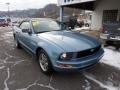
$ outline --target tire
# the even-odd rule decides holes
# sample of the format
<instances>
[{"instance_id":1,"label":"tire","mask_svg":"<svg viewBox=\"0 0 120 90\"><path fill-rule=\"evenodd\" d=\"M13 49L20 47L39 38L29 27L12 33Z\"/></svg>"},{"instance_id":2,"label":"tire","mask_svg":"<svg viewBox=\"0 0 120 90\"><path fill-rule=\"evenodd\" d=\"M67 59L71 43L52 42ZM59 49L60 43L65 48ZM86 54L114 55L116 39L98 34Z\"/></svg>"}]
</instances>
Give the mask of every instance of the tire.
<instances>
[{"instance_id":1,"label":"tire","mask_svg":"<svg viewBox=\"0 0 120 90\"><path fill-rule=\"evenodd\" d=\"M47 54L44 50L40 50L38 53L38 60L40 68L41 69L43 73L47 74L51 74L52 70L53 72L52 65L49 58Z\"/></svg>"},{"instance_id":2,"label":"tire","mask_svg":"<svg viewBox=\"0 0 120 90\"><path fill-rule=\"evenodd\" d=\"M21 45L20 44L16 38L14 38L15 47L19 49L21 49Z\"/></svg>"},{"instance_id":3,"label":"tire","mask_svg":"<svg viewBox=\"0 0 120 90\"><path fill-rule=\"evenodd\" d=\"M116 50L119 50L120 47L118 46L116 46Z\"/></svg>"}]
</instances>

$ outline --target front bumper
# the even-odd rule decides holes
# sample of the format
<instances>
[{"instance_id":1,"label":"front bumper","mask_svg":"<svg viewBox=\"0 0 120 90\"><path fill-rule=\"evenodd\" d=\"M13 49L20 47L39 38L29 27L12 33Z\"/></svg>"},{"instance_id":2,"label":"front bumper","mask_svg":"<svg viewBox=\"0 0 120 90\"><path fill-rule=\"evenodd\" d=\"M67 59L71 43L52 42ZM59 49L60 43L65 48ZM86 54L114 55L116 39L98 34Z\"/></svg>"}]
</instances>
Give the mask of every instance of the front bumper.
<instances>
[{"instance_id":1,"label":"front bumper","mask_svg":"<svg viewBox=\"0 0 120 90\"><path fill-rule=\"evenodd\" d=\"M99 52L96 53L92 55L85 57L81 58L68 61L61 61L57 60L55 65L53 67L55 71L61 71L59 72L64 71L79 71L84 70L91 67L95 64L99 62L99 60L103 57L104 53L104 50L102 49L100 49Z\"/></svg>"},{"instance_id":2,"label":"front bumper","mask_svg":"<svg viewBox=\"0 0 120 90\"><path fill-rule=\"evenodd\" d=\"M120 36L107 34L100 34L100 38L107 41L120 41Z\"/></svg>"}]
</instances>

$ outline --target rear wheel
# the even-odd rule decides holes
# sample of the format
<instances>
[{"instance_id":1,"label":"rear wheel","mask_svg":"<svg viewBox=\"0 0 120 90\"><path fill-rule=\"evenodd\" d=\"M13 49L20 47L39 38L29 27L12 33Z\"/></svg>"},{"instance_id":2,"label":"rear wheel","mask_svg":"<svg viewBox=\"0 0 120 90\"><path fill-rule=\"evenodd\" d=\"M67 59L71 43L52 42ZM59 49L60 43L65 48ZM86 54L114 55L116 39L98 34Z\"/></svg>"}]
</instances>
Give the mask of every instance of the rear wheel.
<instances>
[{"instance_id":1,"label":"rear wheel","mask_svg":"<svg viewBox=\"0 0 120 90\"><path fill-rule=\"evenodd\" d=\"M21 46L17 39L15 37L14 39L14 43L16 48L20 49L21 47Z\"/></svg>"},{"instance_id":2,"label":"rear wheel","mask_svg":"<svg viewBox=\"0 0 120 90\"><path fill-rule=\"evenodd\" d=\"M50 74L52 71L52 65L49 58L47 54L44 50L40 50L38 54L38 59L40 67L43 73L48 74Z\"/></svg>"}]
</instances>

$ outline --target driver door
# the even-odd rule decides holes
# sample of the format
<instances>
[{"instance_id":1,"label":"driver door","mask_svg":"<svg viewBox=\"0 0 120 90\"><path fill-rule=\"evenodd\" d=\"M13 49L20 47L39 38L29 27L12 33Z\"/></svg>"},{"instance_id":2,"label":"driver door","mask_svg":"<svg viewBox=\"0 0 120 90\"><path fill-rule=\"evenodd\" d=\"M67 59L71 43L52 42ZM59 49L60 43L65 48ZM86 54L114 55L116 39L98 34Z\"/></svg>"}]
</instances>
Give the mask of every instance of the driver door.
<instances>
[{"instance_id":1,"label":"driver door","mask_svg":"<svg viewBox=\"0 0 120 90\"><path fill-rule=\"evenodd\" d=\"M30 26L30 22L26 21L22 22L22 24L20 26L21 31L20 35L20 39L23 46L30 50L29 45L30 39L31 37L28 32L31 30Z\"/></svg>"}]
</instances>

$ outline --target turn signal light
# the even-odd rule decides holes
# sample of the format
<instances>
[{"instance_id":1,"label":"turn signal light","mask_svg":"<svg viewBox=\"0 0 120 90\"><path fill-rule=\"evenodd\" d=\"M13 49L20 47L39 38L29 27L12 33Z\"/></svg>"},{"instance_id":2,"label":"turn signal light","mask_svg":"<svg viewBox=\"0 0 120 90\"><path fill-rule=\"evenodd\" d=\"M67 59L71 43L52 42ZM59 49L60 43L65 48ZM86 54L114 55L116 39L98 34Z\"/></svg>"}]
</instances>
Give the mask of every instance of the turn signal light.
<instances>
[{"instance_id":1,"label":"turn signal light","mask_svg":"<svg viewBox=\"0 0 120 90\"><path fill-rule=\"evenodd\" d=\"M57 66L64 68L65 67L72 68L73 66L74 65L64 64L60 64Z\"/></svg>"}]
</instances>

